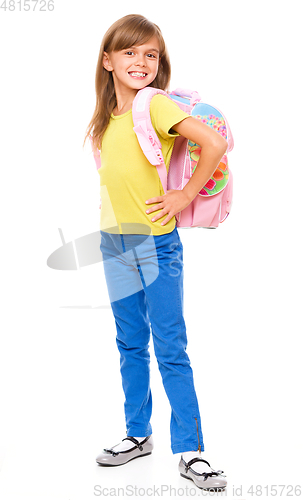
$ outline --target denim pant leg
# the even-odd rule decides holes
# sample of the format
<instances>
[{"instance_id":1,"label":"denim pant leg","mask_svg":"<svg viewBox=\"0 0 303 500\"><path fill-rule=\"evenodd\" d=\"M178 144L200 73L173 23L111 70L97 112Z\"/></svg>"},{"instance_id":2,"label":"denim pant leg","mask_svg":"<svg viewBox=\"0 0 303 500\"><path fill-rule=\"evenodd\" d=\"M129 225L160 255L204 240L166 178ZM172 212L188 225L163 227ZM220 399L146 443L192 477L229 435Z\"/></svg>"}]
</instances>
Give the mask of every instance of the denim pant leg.
<instances>
[{"instance_id":1,"label":"denim pant leg","mask_svg":"<svg viewBox=\"0 0 303 500\"><path fill-rule=\"evenodd\" d=\"M122 379L122 385L125 396L125 401L124 405L126 426L128 436L144 437L152 434L152 428L150 422L152 410L152 396L150 386L150 356L149 351L150 329L146 308L146 298L143 290L126 298L116 301L111 304L113 313L115 317L116 327L117 332L116 341L120 354L120 368Z\"/></svg>"},{"instance_id":2,"label":"denim pant leg","mask_svg":"<svg viewBox=\"0 0 303 500\"><path fill-rule=\"evenodd\" d=\"M187 341L186 329L183 314L183 247L176 227L171 233L154 237L157 253L159 272L157 279L147 286L143 285L147 301L147 308L152 330L155 353L162 378L164 387L171 406L171 450L175 453L197 450L200 444L201 451L204 451L203 439L199 409L195 390L192 370L189 358L186 351ZM139 269L143 283L145 260L139 258Z\"/></svg>"},{"instance_id":3,"label":"denim pant leg","mask_svg":"<svg viewBox=\"0 0 303 500\"><path fill-rule=\"evenodd\" d=\"M101 243L100 247L103 257L104 270L116 327L116 341L120 354L120 368L122 380L122 385L125 396L124 408L127 434L129 436L144 437L153 433L150 421L152 410L152 396L150 386L150 357L149 353L150 325L146 308L146 299L133 251L125 248L124 239L122 235L105 233L101 231Z\"/></svg>"},{"instance_id":4,"label":"denim pant leg","mask_svg":"<svg viewBox=\"0 0 303 500\"><path fill-rule=\"evenodd\" d=\"M122 382L125 395L125 414L127 426L127 435L146 436L151 433L150 419L152 404L149 382L149 361L148 344L150 332L149 320L152 328L154 348L166 393L171 404L171 448L174 453L196 450L199 446L204 450L200 417L190 361L186 352L187 341L185 324L183 316L183 248L176 227L172 233L152 237L142 244L140 235L113 235L103 234L101 244L106 279L117 329L117 343L120 353ZM110 248L113 243L116 249Z\"/></svg>"}]
</instances>

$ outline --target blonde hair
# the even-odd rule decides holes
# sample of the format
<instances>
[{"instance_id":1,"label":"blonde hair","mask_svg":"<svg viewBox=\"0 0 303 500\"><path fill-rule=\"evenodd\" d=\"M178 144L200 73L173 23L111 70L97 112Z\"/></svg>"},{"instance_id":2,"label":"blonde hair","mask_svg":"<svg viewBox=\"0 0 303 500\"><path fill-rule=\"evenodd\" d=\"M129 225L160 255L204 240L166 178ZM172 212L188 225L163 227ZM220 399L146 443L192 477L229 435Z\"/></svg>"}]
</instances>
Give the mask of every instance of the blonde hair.
<instances>
[{"instance_id":1,"label":"blonde hair","mask_svg":"<svg viewBox=\"0 0 303 500\"><path fill-rule=\"evenodd\" d=\"M155 35L158 37L160 53L159 54L160 61L157 76L149 86L159 88L163 90L168 91L171 74L171 69L169 57L161 31L159 27L141 15L127 15L117 21L108 29L103 38L100 48L95 77L96 105L93 116L88 126L83 145L83 147L93 128L92 137L94 147L101 149L102 139L108 125L111 114L117 104L115 91L112 73L106 70L103 66L103 57L105 52L119 51L137 45L143 45Z\"/></svg>"}]
</instances>

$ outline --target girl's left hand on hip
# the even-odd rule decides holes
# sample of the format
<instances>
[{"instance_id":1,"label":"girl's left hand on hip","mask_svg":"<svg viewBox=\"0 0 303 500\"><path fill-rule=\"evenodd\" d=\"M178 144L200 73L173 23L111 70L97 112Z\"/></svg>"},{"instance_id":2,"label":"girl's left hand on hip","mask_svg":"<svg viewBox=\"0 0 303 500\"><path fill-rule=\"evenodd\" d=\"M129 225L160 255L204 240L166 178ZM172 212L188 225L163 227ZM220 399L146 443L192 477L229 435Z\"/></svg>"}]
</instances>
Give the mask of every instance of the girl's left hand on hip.
<instances>
[{"instance_id":1,"label":"girl's left hand on hip","mask_svg":"<svg viewBox=\"0 0 303 500\"><path fill-rule=\"evenodd\" d=\"M167 214L167 216L161 223L161 225L165 225L175 215L189 205L190 201L182 190L168 190L166 194L162 196L151 198L144 203L149 204L155 203L157 204L145 211L148 214L152 213L158 210L162 210L152 218L151 221L154 222Z\"/></svg>"}]
</instances>

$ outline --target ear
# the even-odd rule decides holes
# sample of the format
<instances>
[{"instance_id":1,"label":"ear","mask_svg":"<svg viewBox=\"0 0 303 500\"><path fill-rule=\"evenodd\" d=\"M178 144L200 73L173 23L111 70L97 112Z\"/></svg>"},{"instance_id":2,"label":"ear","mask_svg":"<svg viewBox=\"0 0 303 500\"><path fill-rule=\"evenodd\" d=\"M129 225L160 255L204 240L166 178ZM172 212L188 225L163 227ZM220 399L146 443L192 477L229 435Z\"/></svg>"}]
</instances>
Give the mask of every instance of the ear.
<instances>
[{"instance_id":1,"label":"ear","mask_svg":"<svg viewBox=\"0 0 303 500\"><path fill-rule=\"evenodd\" d=\"M111 65L109 55L108 53L104 52L103 57L103 66L106 70L110 72L111 70L112 72L113 68Z\"/></svg>"}]
</instances>

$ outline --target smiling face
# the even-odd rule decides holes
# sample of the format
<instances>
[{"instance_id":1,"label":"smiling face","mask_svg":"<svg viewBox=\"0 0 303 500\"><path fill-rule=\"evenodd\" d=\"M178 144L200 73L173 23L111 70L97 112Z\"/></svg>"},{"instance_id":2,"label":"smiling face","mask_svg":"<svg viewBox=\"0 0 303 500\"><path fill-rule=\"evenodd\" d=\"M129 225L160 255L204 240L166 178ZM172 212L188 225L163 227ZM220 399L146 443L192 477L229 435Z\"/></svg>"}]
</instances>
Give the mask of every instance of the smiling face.
<instances>
[{"instance_id":1,"label":"smiling face","mask_svg":"<svg viewBox=\"0 0 303 500\"><path fill-rule=\"evenodd\" d=\"M123 94L139 90L149 85L156 78L159 64L159 42L157 36L153 36L149 41L144 44L118 51L113 51L109 53L104 52L103 65L106 70L112 72L116 93Z\"/></svg>"}]
</instances>

